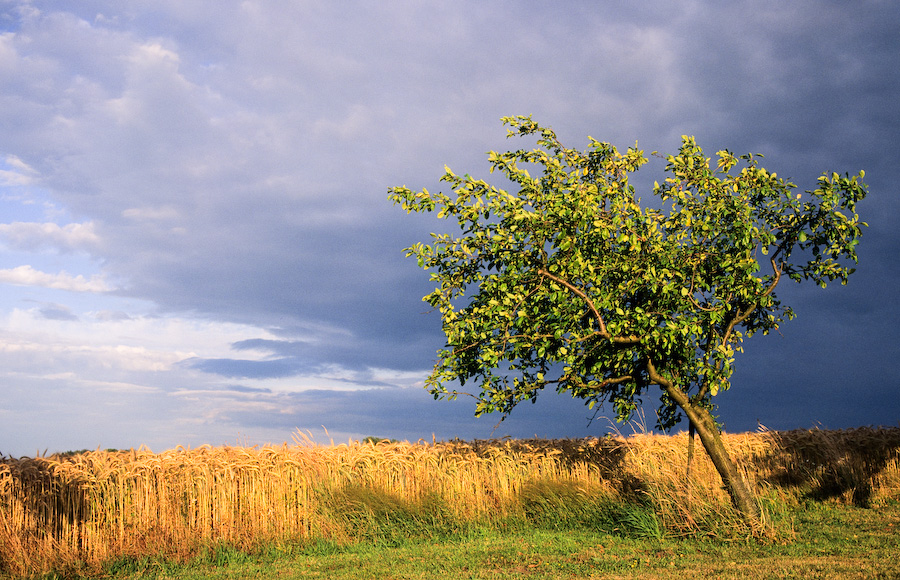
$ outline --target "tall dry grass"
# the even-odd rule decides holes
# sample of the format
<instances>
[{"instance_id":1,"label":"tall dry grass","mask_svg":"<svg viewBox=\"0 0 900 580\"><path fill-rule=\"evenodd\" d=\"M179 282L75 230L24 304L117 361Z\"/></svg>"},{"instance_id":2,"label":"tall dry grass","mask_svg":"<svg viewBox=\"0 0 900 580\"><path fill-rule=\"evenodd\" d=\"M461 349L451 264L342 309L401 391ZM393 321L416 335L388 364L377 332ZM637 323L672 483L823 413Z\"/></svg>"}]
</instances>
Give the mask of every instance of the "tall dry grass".
<instances>
[{"instance_id":1,"label":"tall dry grass","mask_svg":"<svg viewBox=\"0 0 900 580\"><path fill-rule=\"evenodd\" d=\"M686 477L687 435L640 435L579 440L514 440L432 443L357 443L321 446L299 436L292 445L257 448L225 447L179 448L157 454L142 449L123 452L92 451L69 457L0 458L0 571L17 575L59 571L97 572L106 561L159 554L177 561L223 544L243 549L311 541L386 541L523 521L550 526L592 525L647 535L740 534L759 531L743 530L715 470L700 448L694 455L689 482ZM872 505L900 499L900 428L839 431L802 431L725 435L726 445L770 508L810 499Z\"/></svg>"}]
</instances>

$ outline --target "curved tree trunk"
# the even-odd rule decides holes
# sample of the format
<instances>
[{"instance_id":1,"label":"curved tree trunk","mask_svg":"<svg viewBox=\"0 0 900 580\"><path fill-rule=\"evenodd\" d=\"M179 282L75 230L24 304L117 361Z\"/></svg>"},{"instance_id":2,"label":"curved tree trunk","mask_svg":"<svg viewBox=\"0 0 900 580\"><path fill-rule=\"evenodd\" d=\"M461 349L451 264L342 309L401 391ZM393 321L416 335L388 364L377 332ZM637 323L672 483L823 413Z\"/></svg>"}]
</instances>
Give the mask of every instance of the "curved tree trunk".
<instances>
[{"instance_id":1,"label":"curved tree trunk","mask_svg":"<svg viewBox=\"0 0 900 580\"><path fill-rule=\"evenodd\" d=\"M700 440L722 479L724 485L731 497L733 503L747 522L755 527L759 523L761 514L755 495L727 451L722 441L721 435L709 411L703 408L698 408L691 406L691 408L682 407L694 427L695 432Z\"/></svg>"},{"instance_id":2,"label":"curved tree trunk","mask_svg":"<svg viewBox=\"0 0 900 580\"><path fill-rule=\"evenodd\" d=\"M651 377L685 413L722 480L725 488L729 494L736 509L740 512L747 523L755 528L760 524L761 512L755 495L728 453L723 443L720 432L709 410L692 404L689 397L671 382L657 373L651 363L649 367Z\"/></svg>"}]
</instances>

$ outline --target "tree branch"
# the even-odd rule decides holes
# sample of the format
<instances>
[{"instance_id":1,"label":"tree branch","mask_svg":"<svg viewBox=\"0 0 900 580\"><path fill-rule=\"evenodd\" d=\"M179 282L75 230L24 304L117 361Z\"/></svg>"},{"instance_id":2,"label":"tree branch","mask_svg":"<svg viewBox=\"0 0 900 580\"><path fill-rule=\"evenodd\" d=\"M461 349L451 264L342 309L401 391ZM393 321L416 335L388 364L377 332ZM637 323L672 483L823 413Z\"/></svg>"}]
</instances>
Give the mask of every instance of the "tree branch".
<instances>
[{"instance_id":1,"label":"tree branch","mask_svg":"<svg viewBox=\"0 0 900 580\"><path fill-rule=\"evenodd\" d=\"M648 376L652 382L662 387L668 393L669 389L675 389L673 382L659 374L652 361L648 358L647 363ZM677 403L681 404L682 401L677 399L673 398ZM683 400L685 402L689 402L686 395ZM678 390L679 394L682 391Z\"/></svg>"},{"instance_id":2,"label":"tree branch","mask_svg":"<svg viewBox=\"0 0 900 580\"><path fill-rule=\"evenodd\" d=\"M743 311L739 309L735 317L731 320L726 328L721 340L721 345L726 346L733 331L736 326L748 318L753 311L757 308L758 304L753 304ZM778 268L773 256L771 262L775 278L766 290L759 297L764 298L772 293L779 282L782 271ZM698 401L703 399L709 391L709 385L707 380L701 387L694 399ZM708 341L706 359L708 362L710 345ZM721 369L721 360L717 365L718 369ZM711 326L710 333L712 335L713 330Z\"/></svg>"},{"instance_id":3,"label":"tree branch","mask_svg":"<svg viewBox=\"0 0 900 580\"><path fill-rule=\"evenodd\" d=\"M732 320L727 327L722 339L722 345L727 344L731 334L736 325L744 321L757 307L758 303L750 306L742 312L738 308L738 313ZM760 299L766 297L772 293L779 282L782 272L778 267L773 257L771 263L775 278L764 293L760 295Z\"/></svg>"},{"instance_id":4,"label":"tree branch","mask_svg":"<svg viewBox=\"0 0 900 580\"><path fill-rule=\"evenodd\" d=\"M537 269L538 274L542 275L563 286L584 300L592 314L598 323L600 328L599 332L595 334L619 344L623 344L627 345L634 344L639 344L641 341L639 337L633 335L629 336L613 336L609 333L604 320L602 316L589 296L583 291L569 282L542 269Z\"/></svg>"}]
</instances>

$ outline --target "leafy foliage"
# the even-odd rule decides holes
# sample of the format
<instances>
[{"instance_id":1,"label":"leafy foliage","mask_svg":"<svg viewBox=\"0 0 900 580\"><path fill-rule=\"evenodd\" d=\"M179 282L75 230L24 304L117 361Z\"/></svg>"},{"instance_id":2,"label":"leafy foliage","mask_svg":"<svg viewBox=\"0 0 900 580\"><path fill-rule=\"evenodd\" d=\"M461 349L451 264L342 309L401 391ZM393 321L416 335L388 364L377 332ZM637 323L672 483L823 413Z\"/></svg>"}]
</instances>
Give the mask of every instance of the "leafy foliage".
<instances>
[{"instance_id":1,"label":"leafy foliage","mask_svg":"<svg viewBox=\"0 0 900 580\"><path fill-rule=\"evenodd\" d=\"M417 243L404 250L429 272L437 288L423 299L440 311L447 340L426 386L438 398L459 396L458 385L478 384L476 415L496 411L506 414L519 402L533 400L547 386L585 400L589 406L611 402L620 421L628 419L652 384L673 387L662 391L658 426L668 429L678 422L683 402L709 409L712 396L728 388L735 357L745 337L774 330L794 312L778 300L775 290L781 279L811 280L823 287L830 281L846 282L857 259L856 246L863 226L855 206L866 194L863 175L822 174L815 190L795 195L795 185L760 166L758 155L718 151L715 163L686 135L677 155L666 156L666 180L653 186L657 206L642 206L628 177L649 160L635 145L622 152L612 145L591 139L585 152L564 147L552 130L522 116L504 118L509 137L534 136L538 147L488 155L492 173L497 170L519 190L515 193L448 169L442 179L452 190L450 194L391 187L388 197L408 212L436 212L438 218L458 221L461 234L433 234L430 243Z\"/></svg>"}]
</instances>

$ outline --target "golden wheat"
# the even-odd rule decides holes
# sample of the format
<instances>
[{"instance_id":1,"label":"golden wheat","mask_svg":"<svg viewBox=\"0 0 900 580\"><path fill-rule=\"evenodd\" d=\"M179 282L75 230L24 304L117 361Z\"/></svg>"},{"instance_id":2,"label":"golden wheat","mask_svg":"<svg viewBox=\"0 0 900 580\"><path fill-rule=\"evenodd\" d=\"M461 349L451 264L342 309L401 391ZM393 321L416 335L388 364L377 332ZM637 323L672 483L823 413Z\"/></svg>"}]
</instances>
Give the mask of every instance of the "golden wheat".
<instances>
[{"instance_id":1,"label":"golden wheat","mask_svg":"<svg viewBox=\"0 0 900 580\"><path fill-rule=\"evenodd\" d=\"M174 559L189 557L205 547L226 544L242 548L315 539L354 540L347 515L352 489L364 489L391 499L386 508L419 505L438 497L444 517L463 522L495 523L521 514L523 491L533 492L541 482L559 483L578 491L578 497L603 497L615 502L643 502L651 505L664 528L675 534L714 530L723 522L739 524L716 471L702 452L695 453L687 482L687 435L641 435L575 440L504 440L434 443L353 442L320 447L301 435L290 445L257 448L225 447L178 448L157 454L144 449L116 452L94 451L67 457L0 458L0 573L33 574L56 570L96 571L103 562L126 556L161 554ZM724 435L725 443L739 465L760 491L788 501L802 497L870 505L900 498L900 429L857 429L846 431L798 431Z\"/></svg>"}]
</instances>

